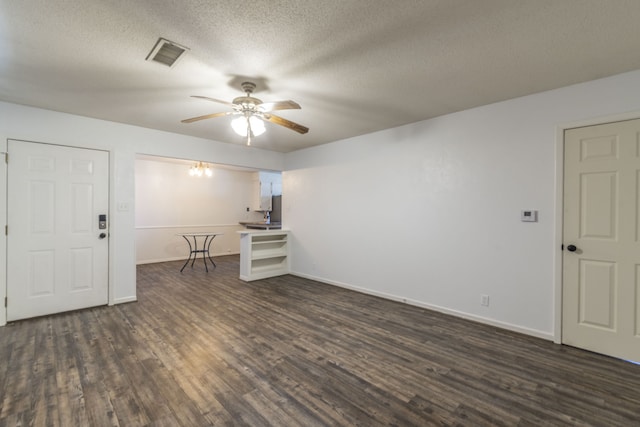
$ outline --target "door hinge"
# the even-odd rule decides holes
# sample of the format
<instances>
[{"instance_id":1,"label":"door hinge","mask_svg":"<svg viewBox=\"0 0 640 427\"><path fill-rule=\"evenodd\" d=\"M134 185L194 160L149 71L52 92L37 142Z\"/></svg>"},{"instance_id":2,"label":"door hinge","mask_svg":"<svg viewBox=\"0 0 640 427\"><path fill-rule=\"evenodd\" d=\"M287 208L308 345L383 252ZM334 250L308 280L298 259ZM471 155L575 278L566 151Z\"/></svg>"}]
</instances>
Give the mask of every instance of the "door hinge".
<instances>
[{"instance_id":1,"label":"door hinge","mask_svg":"<svg viewBox=\"0 0 640 427\"><path fill-rule=\"evenodd\" d=\"M5 159L5 163L8 164L8 159L9 153L7 152L2 153L4 154Z\"/></svg>"},{"instance_id":2,"label":"door hinge","mask_svg":"<svg viewBox=\"0 0 640 427\"><path fill-rule=\"evenodd\" d=\"M4 299L4 303L5 309L8 305L8 297L5 297Z\"/></svg>"},{"instance_id":3,"label":"door hinge","mask_svg":"<svg viewBox=\"0 0 640 427\"><path fill-rule=\"evenodd\" d=\"M8 233L8 225L5 225L5 234L7 237Z\"/></svg>"}]
</instances>

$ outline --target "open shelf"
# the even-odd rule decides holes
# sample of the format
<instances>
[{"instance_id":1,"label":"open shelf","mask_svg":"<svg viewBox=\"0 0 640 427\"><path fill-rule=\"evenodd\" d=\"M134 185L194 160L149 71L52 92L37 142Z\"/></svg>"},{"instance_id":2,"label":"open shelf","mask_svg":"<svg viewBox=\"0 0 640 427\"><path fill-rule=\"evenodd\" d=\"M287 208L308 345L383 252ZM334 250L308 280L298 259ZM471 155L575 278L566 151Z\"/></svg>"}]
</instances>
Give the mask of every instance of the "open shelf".
<instances>
[{"instance_id":1,"label":"open shelf","mask_svg":"<svg viewBox=\"0 0 640 427\"><path fill-rule=\"evenodd\" d=\"M259 259L253 260L251 270L252 273L259 273L267 271L271 271L280 270L283 268L286 261L286 255L281 257L264 259Z\"/></svg>"},{"instance_id":2,"label":"open shelf","mask_svg":"<svg viewBox=\"0 0 640 427\"><path fill-rule=\"evenodd\" d=\"M287 232L284 233L277 230L276 234L268 233L270 234L262 236L253 234L252 243L257 244L272 243L277 241L281 241L286 242L287 238Z\"/></svg>"},{"instance_id":3,"label":"open shelf","mask_svg":"<svg viewBox=\"0 0 640 427\"><path fill-rule=\"evenodd\" d=\"M262 231L238 231L241 235L240 274L240 280L251 281L290 273L289 260L288 231L275 230L273 231Z\"/></svg>"},{"instance_id":4,"label":"open shelf","mask_svg":"<svg viewBox=\"0 0 640 427\"><path fill-rule=\"evenodd\" d=\"M287 251L288 247L286 241L275 241L271 242L260 242L252 244L252 253L251 257L253 260L269 258L274 257L287 256Z\"/></svg>"}]
</instances>

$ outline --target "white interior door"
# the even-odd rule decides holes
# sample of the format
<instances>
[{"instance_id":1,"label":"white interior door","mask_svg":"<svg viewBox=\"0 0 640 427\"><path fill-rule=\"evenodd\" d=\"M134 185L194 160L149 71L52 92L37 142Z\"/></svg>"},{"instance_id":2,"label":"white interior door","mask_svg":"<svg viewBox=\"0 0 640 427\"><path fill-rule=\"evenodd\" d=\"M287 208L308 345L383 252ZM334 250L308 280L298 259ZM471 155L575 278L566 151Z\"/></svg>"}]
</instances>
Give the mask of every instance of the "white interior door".
<instances>
[{"instance_id":1,"label":"white interior door","mask_svg":"<svg viewBox=\"0 0 640 427\"><path fill-rule=\"evenodd\" d=\"M7 321L108 304L108 230L99 228L99 216L108 214L108 180L109 163L108 152L10 140L8 147L9 156L7 205L8 209L7 262Z\"/></svg>"},{"instance_id":2,"label":"white interior door","mask_svg":"<svg viewBox=\"0 0 640 427\"><path fill-rule=\"evenodd\" d=\"M640 120L620 122L569 130L565 132L564 238L563 267L563 343L624 359L640 361L640 233L639 228L640 184Z\"/></svg>"}]
</instances>

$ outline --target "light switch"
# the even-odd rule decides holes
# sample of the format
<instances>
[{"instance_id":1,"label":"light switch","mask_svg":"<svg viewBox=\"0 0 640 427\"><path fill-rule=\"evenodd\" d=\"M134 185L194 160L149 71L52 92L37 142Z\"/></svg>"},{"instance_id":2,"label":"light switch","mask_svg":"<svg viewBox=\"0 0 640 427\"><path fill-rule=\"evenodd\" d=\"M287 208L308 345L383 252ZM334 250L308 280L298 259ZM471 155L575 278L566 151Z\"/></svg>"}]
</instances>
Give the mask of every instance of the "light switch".
<instances>
[{"instance_id":1,"label":"light switch","mask_svg":"<svg viewBox=\"0 0 640 427\"><path fill-rule=\"evenodd\" d=\"M521 221L524 222L537 222L538 220L538 211L536 210L522 210L521 213Z\"/></svg>"}]
</instances>

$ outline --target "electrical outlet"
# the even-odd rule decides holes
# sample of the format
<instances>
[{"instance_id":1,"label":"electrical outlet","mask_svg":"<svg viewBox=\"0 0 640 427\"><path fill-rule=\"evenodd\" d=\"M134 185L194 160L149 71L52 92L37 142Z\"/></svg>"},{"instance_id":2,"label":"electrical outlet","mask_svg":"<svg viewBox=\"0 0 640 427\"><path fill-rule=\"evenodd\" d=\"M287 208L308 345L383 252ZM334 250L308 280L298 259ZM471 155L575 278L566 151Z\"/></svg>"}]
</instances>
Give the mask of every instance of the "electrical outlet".
<instances>
[{"instance_id":1,"label":"electrical outlet","mask_svg":"<svg viewBox=\"0 0 640 427\"><path fill-rule=\"evenodd\" d=\"M484 306L489 306L489 295L481 295L481 305Z\"/></svg>"}]
</instances>

